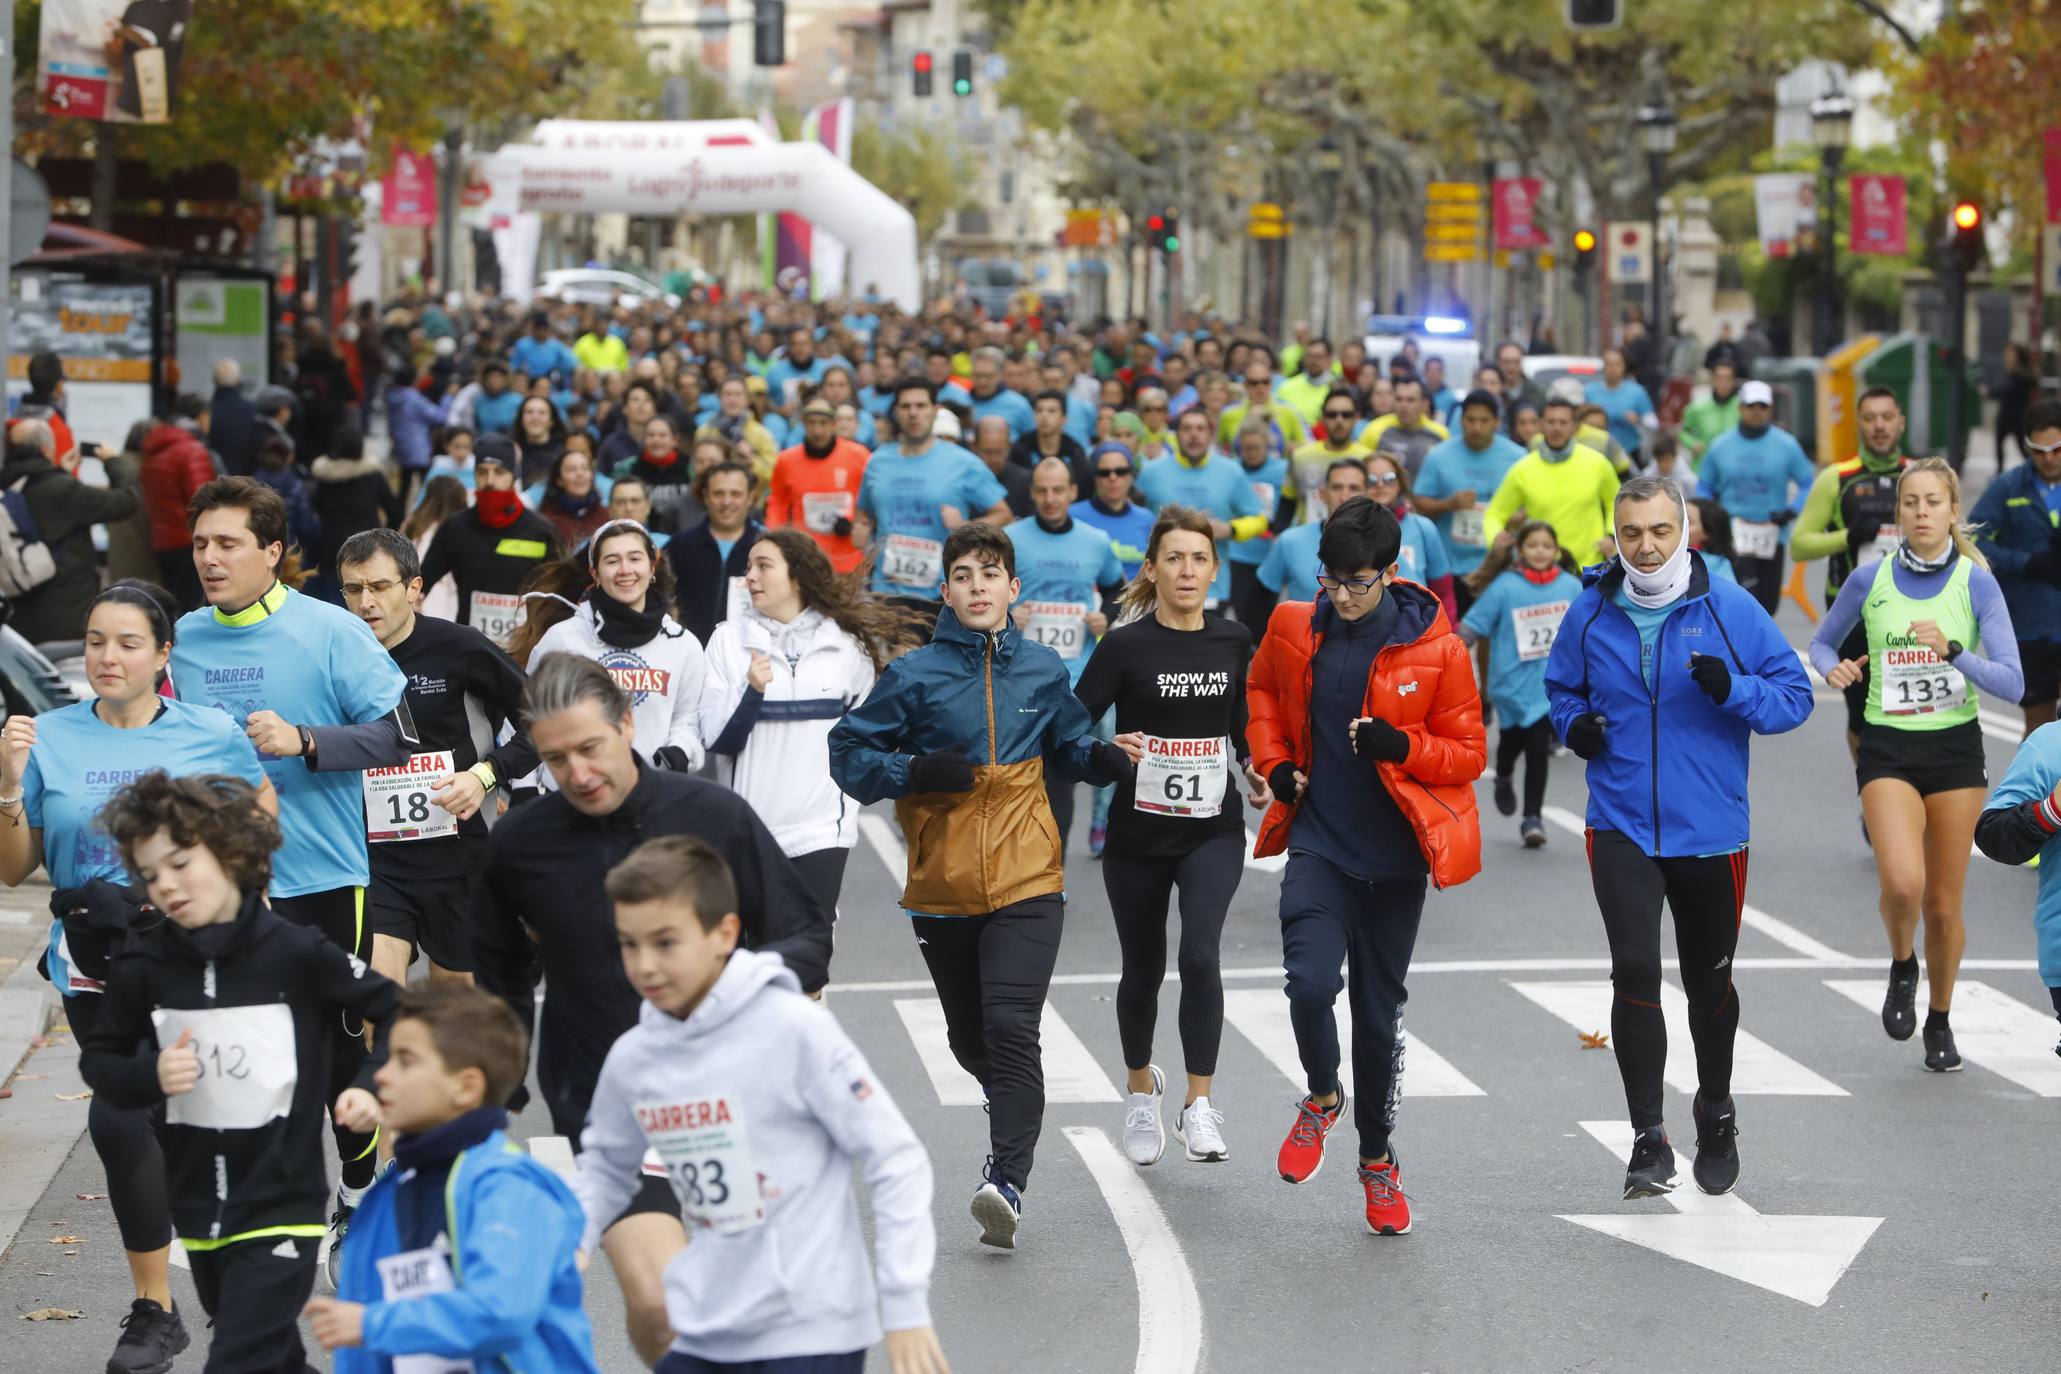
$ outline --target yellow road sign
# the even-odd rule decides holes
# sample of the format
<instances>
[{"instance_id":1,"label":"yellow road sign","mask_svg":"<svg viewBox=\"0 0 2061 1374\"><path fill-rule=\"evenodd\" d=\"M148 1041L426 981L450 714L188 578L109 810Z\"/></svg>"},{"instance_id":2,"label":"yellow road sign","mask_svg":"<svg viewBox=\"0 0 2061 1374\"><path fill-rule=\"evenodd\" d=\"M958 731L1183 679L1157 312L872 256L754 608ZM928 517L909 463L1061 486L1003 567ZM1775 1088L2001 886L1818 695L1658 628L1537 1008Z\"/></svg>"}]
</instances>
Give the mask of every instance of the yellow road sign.
<instances>
[{"instance_id":1,"label":"yellow road sign","mask_svg":"<svg viewBox=\"0 0 2061 1374\"><path fill-rule=\"evenodd\" d=\"M1437 263L1472 263L1480 260L1480 248L1474 244L1458 244L1426 243L1423 252L1423 261Z\"/></svg>"},{"instance_id":2,"label":"yellow road sign","mask_svg":"<svg viewBox=\"0 0 2061 1374\"><path fill-rule=\"evenodd\" d=\"M1447 202L1429 203L1426 207L1427 222L1481 224L1485 217L1481 205Z\"/></svg>"},{"instance_id":3,"label":"yellow road sign","mask_svg":"<svg viewBox=\"0 0 2061 1374\"><path fill-rule=\"evenodd\" d=\"M1426 199L1431 202L1450 201L1478 201L1484 198L1483 188L1477 183L1433 182L1426 186Z\"/></svg>"},{"instance_id":4,"label":"yellow road sign","mask_svg":"<svg viewBox=\"0 0 2061 1374\"><path fill-rule=\"evenodd\" d=\"M1482 236L1479 224L1459 223L1443 223L1434 221L1426 224L1425 233L1427 241L1450 243L1479 243Z\"/></svg>"}]
</instances>

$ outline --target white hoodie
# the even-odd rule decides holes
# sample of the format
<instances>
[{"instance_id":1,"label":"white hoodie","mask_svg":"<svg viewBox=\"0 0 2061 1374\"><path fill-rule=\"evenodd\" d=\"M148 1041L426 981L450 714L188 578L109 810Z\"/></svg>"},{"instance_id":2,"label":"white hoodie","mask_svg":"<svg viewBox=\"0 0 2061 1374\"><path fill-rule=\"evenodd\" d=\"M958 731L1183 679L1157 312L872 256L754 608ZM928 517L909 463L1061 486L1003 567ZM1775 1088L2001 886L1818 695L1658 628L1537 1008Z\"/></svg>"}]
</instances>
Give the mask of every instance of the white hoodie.
<instances>
[{"instance_id":1,"label":"white hoodie","mask_svg":"<svg viewBox=\"0 0 2061 1374\"><path fill-rule=\"evenodd\" d=\"M748 609L716 626L706 649L707 670L699 706L700 739L717 758L717 776L751 804L789 857L855 844L858 807L830 780L827 737L840 719L871 692L877 675L870 658L852 636L817 610L806 610L785 625ZM769 658L774 676L762 694L749 691L748 675L754 650ZM741 745L724 736L743 734Z\"/></svg>"},{"instance_id":2,"label":"white hoodie","mask_svg":"<svg viewBox=\"0 0 2061 1374\"><path fill-rule=\"evenodd\" d=\"M617 1217L636 1189L647 1148L663 1158L693 1235L665 1271L667 1309L676 1349L721 1364L836 1353L870 1347L888 1330L930 1326L928 1292L935 1251L930 1160L909 1125L832 1014L806 997L779 956L737 950L706 997L683 1021L645 1002L637 1026L616 1040L598 1077L573 1187L588 1217L582 1248L593 1254L602 1229ZM863 1166L872 1202L879 1295L869 1274L852 1180L853 1161Z\"/></svg>"},{"instance_id":3,"label":"white hoodie","mask_svg":"<svg viewBox=\"0 0 2061 1374\"><path fill-rule=\"evenodd\" d=\"M690 771L700 768L705 756L696 726L696 714L706 669L702 647L696 638L669 615L663 618L661 632L648 643L627 650L603 643L598 632L599 614L590 602L582 602L573 615L549 628L539 640L529 660L534 668L550 652L570 652L600 662L631 699L635 729L634 750L649 763L658 747L677 744L688 756ZM549 786L549 769L539 769L540 776Z\"/></svg>"}]
</instances>

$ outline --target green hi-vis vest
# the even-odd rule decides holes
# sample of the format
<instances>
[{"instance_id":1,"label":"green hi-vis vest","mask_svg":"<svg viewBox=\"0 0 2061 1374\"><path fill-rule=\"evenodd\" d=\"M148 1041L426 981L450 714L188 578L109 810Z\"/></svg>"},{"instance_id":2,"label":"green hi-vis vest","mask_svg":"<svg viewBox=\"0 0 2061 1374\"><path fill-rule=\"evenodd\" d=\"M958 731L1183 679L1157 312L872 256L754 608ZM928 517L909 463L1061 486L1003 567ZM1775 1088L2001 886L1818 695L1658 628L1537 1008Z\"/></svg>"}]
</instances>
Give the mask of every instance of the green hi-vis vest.
<instances>
[{"instance_id":1,"label":"green hi-vis vest","mask_svg":"<svg viewBox=\"0 0 2061 1374\"><path fill-rule=\"evenodd\" d=\"M1934 731L1976 721L1979 709L1976 690L1959 671L1909 634L1911 622L1928 619L1937 623L1947 639L1973 649L1980 639L1970 591L1971 561L1959 557L1944 589L1928 600L1906 596L1896 585L1893 570L1897 560L1892 556L1877 562L1863 611L1868 643L1870 682L1865 718L1868 723L1913 731Z\"/></svg>"}]
</instances>

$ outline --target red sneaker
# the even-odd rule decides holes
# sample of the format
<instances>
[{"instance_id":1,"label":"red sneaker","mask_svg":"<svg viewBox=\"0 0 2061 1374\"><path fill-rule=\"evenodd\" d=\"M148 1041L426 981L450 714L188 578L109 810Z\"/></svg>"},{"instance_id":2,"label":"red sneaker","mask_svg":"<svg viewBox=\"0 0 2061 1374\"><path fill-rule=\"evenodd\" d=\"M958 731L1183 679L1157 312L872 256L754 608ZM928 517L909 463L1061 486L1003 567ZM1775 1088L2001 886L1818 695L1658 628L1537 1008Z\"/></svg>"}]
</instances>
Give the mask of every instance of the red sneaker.
<instances>
[{"instance_id":1,"label":"red sneaker","mask_svg":"<svg viewBox=\"0 0 2061 1374\"><path fill-rule=\"evenodd\" d=\"M1341 1085L1336 1103L1328 1109L1316 1107L1307 1095L1299 1102L1297 1117L1278 1153L1277 1166L1281 1179L1292 1184L1301 1184L1314 1176L1323 1162L1326 1139L1331 1129L1342 1120L1346 1104L1346 1094Z\"/></svg>"},{"instance_id":2,"label":"red sneaker","mask_svg":"<svg viewBox=\"0 0 2061 1374\"><path fill-rule=\"evenodd\" d=\"M1392 1151L1387 1163L1374 1166L1360 1165L1358 1175L1366 1194L1366 1221L1371 1233L1377 1235L1405 1235L1411 1230L1411 1216L1407 1196L1400 1187L1399 1161Z\"/></svg>"}]
</instances>

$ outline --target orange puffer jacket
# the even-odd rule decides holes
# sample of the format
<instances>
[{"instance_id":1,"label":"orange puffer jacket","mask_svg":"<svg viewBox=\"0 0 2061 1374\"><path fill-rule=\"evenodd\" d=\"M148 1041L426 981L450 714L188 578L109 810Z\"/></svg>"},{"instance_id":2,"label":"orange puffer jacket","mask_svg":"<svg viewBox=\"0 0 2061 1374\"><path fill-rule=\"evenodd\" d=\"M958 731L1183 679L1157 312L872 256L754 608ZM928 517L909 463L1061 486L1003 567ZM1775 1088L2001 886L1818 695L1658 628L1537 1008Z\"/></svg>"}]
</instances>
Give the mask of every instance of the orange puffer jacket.
<instances>
[{"instance_id":1,"label":"orange puffer jacket","mask_svg":"<svg viewBox=\"0 0 2061 1374\"><path fill-rule=\"evenodd\" d=\"M1472 784L1486 768L1486 744L1478 690L1465 647L1450 625L1433 592L1399 579L1386 592L1402 601L1405 632L1416 626L1415 636L1379 650L1362 710L1399 728L1410 738L1410 752L1403 763L1378 762L1380 778L1416 834L1436 887L1460 884L1480 872L1480 826ZM1326 596L1313 601L1284 603L1274 610L1249 673L1247 738L1253 767L1264 777L1285 761L1307 774L1312 756L1308 711L1311 664L1335 614ZM1280 853L1286 848L1295 806L1277 800L1267 811L1254 852L1256 858Z\"/></svg>"}]
</instances>

